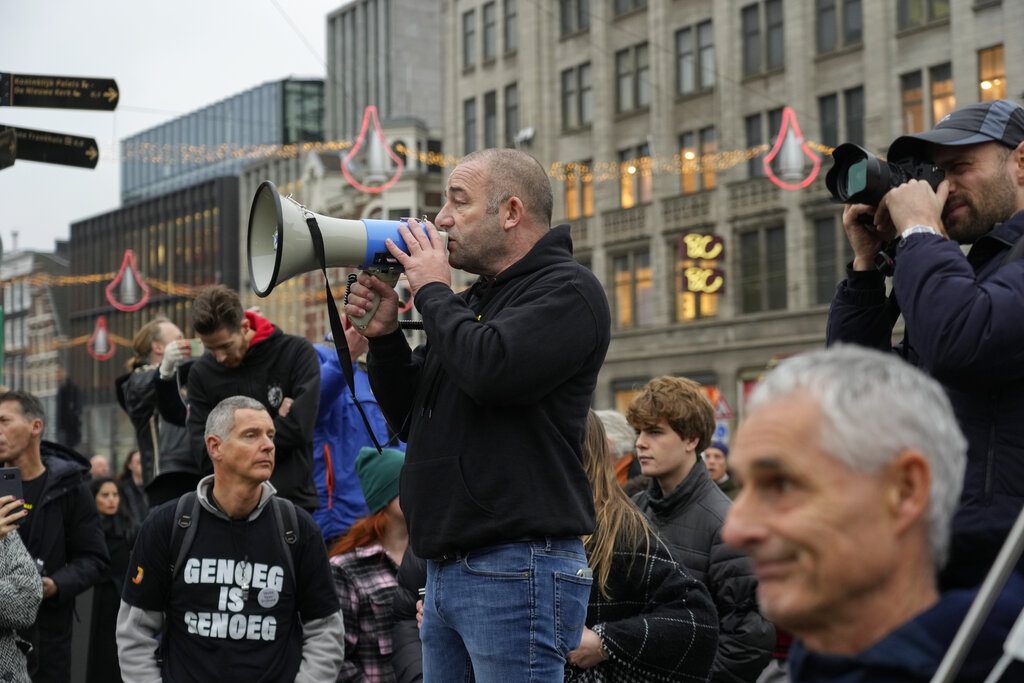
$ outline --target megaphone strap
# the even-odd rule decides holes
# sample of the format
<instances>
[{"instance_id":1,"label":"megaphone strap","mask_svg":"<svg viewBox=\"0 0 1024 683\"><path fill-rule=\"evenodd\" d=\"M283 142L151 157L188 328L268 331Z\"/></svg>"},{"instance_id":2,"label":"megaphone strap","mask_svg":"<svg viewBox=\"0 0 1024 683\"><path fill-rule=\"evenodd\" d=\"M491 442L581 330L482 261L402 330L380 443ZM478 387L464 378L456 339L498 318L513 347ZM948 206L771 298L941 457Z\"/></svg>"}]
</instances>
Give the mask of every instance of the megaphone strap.
<instances>
[{"instance_id":1,"label":"megaphone strap","mask_svg":"<svg viewBox=\"0 0 1024 683\"><path fill-rule=\"evenodd\" d=\"M335 348L341 368L346 379L353 400L361 417L368 434L378 452L382 452L382 448L356 395L354 370L351 360L351 356L340 318L331 288L326 266L325 249L322 234L314 215L307 214L306 220L316 256L324 277L325 288L330 324Z\"/></svg>"}]
</instances>

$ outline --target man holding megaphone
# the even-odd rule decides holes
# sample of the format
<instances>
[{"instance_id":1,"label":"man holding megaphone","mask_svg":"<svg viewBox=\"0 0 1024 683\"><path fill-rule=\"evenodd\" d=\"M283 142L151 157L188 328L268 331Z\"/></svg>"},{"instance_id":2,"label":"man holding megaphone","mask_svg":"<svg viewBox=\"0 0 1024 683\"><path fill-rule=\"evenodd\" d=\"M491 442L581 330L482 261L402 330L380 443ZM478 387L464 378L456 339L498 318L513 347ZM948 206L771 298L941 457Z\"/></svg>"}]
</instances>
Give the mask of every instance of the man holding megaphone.
<instances>
[{"instance_id":1,"label":"man holding megaphone","mask_svg":"<svg viewBox=\"0 0 1024 683\"><path fill-rule=\"evenodd\" d=\"M488 149L465 156L448 178L446 202L433 224L413 222L398 229L408 252L389 239L384 245L405 272L427 334L428 344L412 350L398 325L398 296L389 284L364 271L350 289L346 313L362 317L380 305L361 333L369 338L368 370L373 390L388 421L409 445L399 490L414 552L428 562L422 631L425 681L466 680L469 665L478 681L521 680L562 681L565 655L579 644L592 581L580 537L594 531L594 511L589 485L580 460L585 418L610 339L610 313L602 286L591 272L573 259L569 226L550 227L553 200L548 172L531 156L513 149ZM457 294L451 290L450 266L481 276L469 290ZM447 253L439 231L447 232Z\"/></svg>"}]
</instances>

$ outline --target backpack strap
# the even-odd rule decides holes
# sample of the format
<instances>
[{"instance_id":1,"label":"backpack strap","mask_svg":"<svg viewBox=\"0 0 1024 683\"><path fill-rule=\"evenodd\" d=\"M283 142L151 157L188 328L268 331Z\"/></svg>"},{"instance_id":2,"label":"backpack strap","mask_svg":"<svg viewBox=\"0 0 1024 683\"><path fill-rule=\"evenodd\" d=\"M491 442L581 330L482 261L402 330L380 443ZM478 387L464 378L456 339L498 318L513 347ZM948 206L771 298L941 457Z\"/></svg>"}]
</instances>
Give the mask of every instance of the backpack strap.
<instances>
[{"instance_id":1,"label":"backpack strap","mask_svg":"<svg viewBox=\"0 0 1024 683\"><path fill-rule=\"evenodd\" d=\"M170 549L175 559L170 566L171 581L186 559L187 553L195 537L200 510L200 502L196 491L191 491L179 497L176 507L174 518L175 522L172 531Z\"/></svg>"},{"instance_id":2,"label":"backpack strap","mask_svg":"<svg viewBox=\"0 0 1024 683\"><path fill-rule=\"evenodd\" d=\"M289 500L275 496L270 500L275 522L290 574L294 583L298 584L298 578L295 572L295 566L293 554L299 540L297 516L294 504Z\"/></svg>"}]
</instances>

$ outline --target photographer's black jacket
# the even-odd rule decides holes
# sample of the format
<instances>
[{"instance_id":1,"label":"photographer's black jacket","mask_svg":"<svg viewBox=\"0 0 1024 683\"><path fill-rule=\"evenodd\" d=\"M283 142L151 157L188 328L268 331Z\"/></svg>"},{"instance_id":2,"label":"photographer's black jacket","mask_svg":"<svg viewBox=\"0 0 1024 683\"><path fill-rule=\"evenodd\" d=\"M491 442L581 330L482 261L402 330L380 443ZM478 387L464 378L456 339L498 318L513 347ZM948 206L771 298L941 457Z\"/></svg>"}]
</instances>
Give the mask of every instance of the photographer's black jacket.
<instances>
[{"instance_id":1,"label":"photographer's black jacket","mask_svg":"<svg viewBox=\"0 0 1024 683\"><path fill-rule=\"evenodd\" d=\"M828 317L827 342L849 342L891 351L892 330L901 311L908 337L894 350L941 382L950 398L960 426L968 441L968 462L960 505L953 521L953 552L964 555L995 554L1024 503L1024 259L1004 262L1013 245L1024 235L1024 212L1019 212L978 240L965 258L957 242L930 235L914 235L899 246L893 284L897 307L886 299L884 281L878 272L853 272L839 285Z\"/></svg>"},{"instance_id":2,"label":"photographer's black jacket","mask_svg":"<svg viewBox=\"0 0 1024 683\"><path fill-rule=\"evenodd\" d=\"M387 419L409 445L401 477L400 494L414 552L422 558L436 558L449 553L532 538L581 536L594 530L594 511L590 487L580 460L585 418L610 339L610 315L604 290L591 272L573 260L568 226L559 226L546 233L526 256L490 281L479 280L469 291L457 295L441 283L426 284L416 293L415 304L422 316L429 343L412 351L401 331L371 340L368 368L373 390Z\"/></svg>"}]
</instances>

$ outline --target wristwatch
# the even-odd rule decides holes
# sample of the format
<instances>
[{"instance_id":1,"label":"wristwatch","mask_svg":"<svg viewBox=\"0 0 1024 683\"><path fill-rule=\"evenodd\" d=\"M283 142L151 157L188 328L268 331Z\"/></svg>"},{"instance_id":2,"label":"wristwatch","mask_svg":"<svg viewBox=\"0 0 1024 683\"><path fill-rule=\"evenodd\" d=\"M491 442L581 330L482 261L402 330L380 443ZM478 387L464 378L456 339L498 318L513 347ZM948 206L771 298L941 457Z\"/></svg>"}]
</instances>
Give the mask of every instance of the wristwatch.
<instances>
[{"instance_id":1,"label":"wristwatch","mask_svg":"<svg viewBox=\"0 0 1024 683\"><path fill-rule=\"evenodd\" d=\"M904 231L900 236L904 240L908 238L909 236L917 234L925 234L940 235L939 231L929 225L917 224Z\"/></svg>"}]
</instances>

